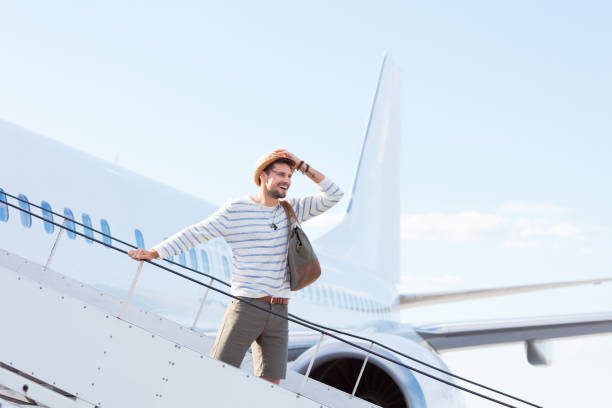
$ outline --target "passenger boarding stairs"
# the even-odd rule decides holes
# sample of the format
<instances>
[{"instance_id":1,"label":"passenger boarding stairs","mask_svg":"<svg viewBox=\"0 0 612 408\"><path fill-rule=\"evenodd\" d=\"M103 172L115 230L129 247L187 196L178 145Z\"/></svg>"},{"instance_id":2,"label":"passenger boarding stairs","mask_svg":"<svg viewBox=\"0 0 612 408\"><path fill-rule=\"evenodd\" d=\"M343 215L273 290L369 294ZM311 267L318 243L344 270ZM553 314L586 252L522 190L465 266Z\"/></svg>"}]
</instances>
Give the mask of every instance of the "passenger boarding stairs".
<instances>
[{"instance_id":1,"label":"passenger boarding stairs","mask_svg":"<svg viewBox=\"0 0 612 408\"><path fill-rule=\"evenodd\" d=\"M0 309L3 313L0 328L0 401L4 405L29 405L52 407L130 407L267 407L371 407L375 405L301 375L289 369L285 380L278 386L254 376L250 370L238 369L208 357L214 339L177 323L128 303L15 254L0 249Z\"/></svg>"}]
</instances>

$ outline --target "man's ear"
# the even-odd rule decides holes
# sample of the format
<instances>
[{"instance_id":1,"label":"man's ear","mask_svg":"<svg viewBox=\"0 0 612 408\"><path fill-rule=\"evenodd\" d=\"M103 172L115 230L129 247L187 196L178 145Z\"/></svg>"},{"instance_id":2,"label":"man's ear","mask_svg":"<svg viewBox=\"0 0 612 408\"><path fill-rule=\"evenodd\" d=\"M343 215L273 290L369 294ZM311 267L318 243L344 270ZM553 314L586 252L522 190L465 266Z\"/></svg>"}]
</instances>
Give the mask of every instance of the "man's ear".
<instances>
[{"instance_id":1,"label":"man's ear","mask_svg":"<svg viewBox=\"0 0 612 408\"><path fill-rule=\"evenodd\" d=\"M260 181L260 185L262 185L266 183L267 181L267 175L266 173L262 171L259 176Z\"/></svg>"}]
</instances>

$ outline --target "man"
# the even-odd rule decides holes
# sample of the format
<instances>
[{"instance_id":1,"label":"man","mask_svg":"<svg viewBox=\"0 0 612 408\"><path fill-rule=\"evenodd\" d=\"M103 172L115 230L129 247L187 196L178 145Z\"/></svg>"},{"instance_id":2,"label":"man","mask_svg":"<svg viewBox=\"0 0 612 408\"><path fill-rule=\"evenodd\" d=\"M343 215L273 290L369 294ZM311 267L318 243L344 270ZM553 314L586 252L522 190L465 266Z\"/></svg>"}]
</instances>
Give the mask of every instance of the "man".
<instances>
[{"instance_id":1,"label":"man","mask_svg":"<svg viewBox=\"0 0 612 408\"><path fill-rule=\"evenodd\" d=\"M291 177L296 168L317 184L320 193L310 196L288 199L301 223L324 212L341 200L343 193L333 182L291 153L284 150L276 150L257 161L254 180L259 189L255 195L229 201L208 218L181 231L147 251L143 249L129 251L129 256L137 260L148 260L173 256L213 238L223 238L232 249L234 266L231 281L231 294L286 317L290 293L290 286L286 271L288 221L279 199L284 199L291 184ZM254 367L256 375L278 384L286 373L288 337L288 321L233 299L228 305L210 356L239 368L247 349L252 346ZM291 227L295 226L295 220L291 219Z\"/></svg>"}]
</instances>

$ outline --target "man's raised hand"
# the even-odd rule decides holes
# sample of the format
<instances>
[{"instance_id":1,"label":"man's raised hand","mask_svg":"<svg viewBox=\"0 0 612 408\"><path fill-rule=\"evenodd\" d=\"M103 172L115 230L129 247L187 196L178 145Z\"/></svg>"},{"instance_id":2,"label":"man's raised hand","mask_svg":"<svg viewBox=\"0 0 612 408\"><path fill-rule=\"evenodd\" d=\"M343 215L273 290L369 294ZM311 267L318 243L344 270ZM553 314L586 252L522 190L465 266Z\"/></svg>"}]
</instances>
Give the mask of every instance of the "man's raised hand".
<instances>
[{"instance_id":1,"label":"man's raised hand","mask_svg":"<svg viewBox=\"0 0 612 408\"><path fill-rule=\"evenodd\" d=\"M129 256L133 259L142 261L143 260L150 260L155 259L159 257L159 255L157 251L153 250L135 249L137 250L132 250L128 251L128 256Z\"/></svg>"}]
</instances>

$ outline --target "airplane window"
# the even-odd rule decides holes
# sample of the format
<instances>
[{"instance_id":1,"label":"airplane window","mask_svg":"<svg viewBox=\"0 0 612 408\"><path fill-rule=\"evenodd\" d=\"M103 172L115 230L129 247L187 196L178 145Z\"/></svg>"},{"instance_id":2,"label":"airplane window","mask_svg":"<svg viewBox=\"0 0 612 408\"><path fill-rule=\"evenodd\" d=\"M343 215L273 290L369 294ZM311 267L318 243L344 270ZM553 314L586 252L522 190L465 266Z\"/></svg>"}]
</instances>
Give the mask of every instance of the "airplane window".
<instances>
[{"instance_id":1,"label":"airplane window","mask_svg":"<svg viewBox=\"0 0 612 408\"><path fill-rule=\"evenodd\" d=\"M191 266L192 269L198 269L198 261L196 252L194 248L191 248L189 252L190 256Z\"/></svg>"},{"instance_id":2,"label":"airplane window","mask_svg":"<svg viewBox=\"0 0 612 408\"><path fill-rule=\"evenodd\" d=\"M313 291L316 297L316 299L319 303L321 300L321 296L319 287L316 285L314 286L313 287Z\"/></svg>"},{"instance_id":3,"label":"airplane window","mask_svg":"<svg viewBox=\"0 0 612 408\"><path fill-rule=\"evenodd\" d=\"M186 266L186 257L184 253L182 253L178 255L178 261L180 265Z\"/></svg>"},{"instance_id":4,"label":"airplane window","mask_svg":"<svg viewBox=\"0 0 612 408\"><path fill-rule=\"evenodd\" d=\"M352 294L350 295L351 303L352 310L356 310L355 311L359 310L357 298L355 295Z\"/></svg>"},{"instance_id":5,"label":"airplane window","mask_svg":"<svg viewBox=\"0 0 612 408\"><path fill-rule=\"evenodd\" d=\"M92 244L94 240L90 239L93 238L92 222L90 216L84 213L82 215L82 221L85 226L84 229L84 234L87 235L85 239L87 243Z\"/></svg>"},{"instance_id":6,"label":"airplane window","mask_svg":"<svg viewBox=\"0 0 612 408\"><path fill-rule=\"evenodd\" d=\"M111 234L110 229L108 222L104 219L101 219L100 223L101 225L101 229L103 233L109 235L108 237L103 235L102 238L104 243L110 245L112 244L112 240L110 237Z\"/></svg>"},{"instance_id":7,"label":"airplane window","mask_svg":"<svg viewBox=\"0 0 612 408\"><path fill-rule=\"evenodd\" d=\"M321 288L322 298L322 303L324 304L328 304L328 296L327 287L326 289L323 285Z\"/></svg>"},{"instance_id":8,"label":"airplane window","mask_svg":"<svg viewBox=\"0 0 612 408\"><path fill-rule=\"evenodd\" d=\"M75 230L74 216L71 210L65 207L64 212L64 216L66 217L67 221L66 226L66 230L67 236L71 239L75 239L76 235L74 232L76 229Z\"/></svg>"},{"instance_id":9,"label":"airplane window","mask_svg":"<svg viewBox=\"0 0 612 408\"><path fill-rule=\"evenodd\" d=\"M332 306L336 306L336 297L335 289L333 288L329 288L329 295L330 303Z\"/></svg>"},{"instance_id":10,"label":"airplane window","mask_svg":"<svg viewBox=\"0 0 612 408\"><path fill-rule=\"evenodd\" d=\"M356 297L357 303L357 310L362 311L366 310L365 309L363 303L363 298L359 296Z\"/></svg>"},{"instance_id":11,"label":"airplane window","mask_svg":"<svg viewBox=\"0 0 612 408\"><path fill-rule=\"evenodd\" d=\"M230 269L228 260L226 256L224 255L223 257L222 255L223 267L226 279L229 279L230 275Z\"/></svg>"},{"instance_id":12,"label":"airplane window","mask_svg":"<svg viewBox=\"0 0 612 408\"><path fill-rule=\"evenodd\" d=\"M0 201L4 201L5 202L0 202L0 221L7 222L9 217L8 209L8 205L6 204L7 200L7 198L3 190L0 187Z\"/></svg>"},{"instance_id":13,"label":"airplane window","mask_svg":"<svg viewBox=\"0 0 612 408\"><path fill-rule=\"evenodd\" d=\"M26 196L22 194L21 193L18 197L22 200L19 200L19 207L26 211L20 211L21 215L21 222L24 227L29 228L31 227L32 222L32 218L30 214L27 212L30 212L30 207L29 202Z\"/></svg>"},{"instance_id":14,"label":"airplane window","mask_svg":"<svg viewBox=\"0 0 612 408\"><path fill-rule=\"evenodd\" d=\"M372 300L373 299L367 299L367 304L369 312L372 313L374 310L374 304Z\"/></svg>"},{"instance_id":15,"label":"airplane window","mask_svg":"<svg viewBox=\"0 0 612 408\"><path fill-rule=\"evenodd\" d=\"M203 267L203 272L208 273L209 273L209 263L208 256L205 250L201 250L201 256Z\"/></svg>"},{"instance_id":16,"label":"airplane window","mask_svg":"<svg viewBox=\"0 0 612 408\"><path fill-rule=\"evenodd\" d=\"M335 293L336 297L336 305L340 307L343 307L342 299L341 297L341 293L336 289Z\"/></svg>"},{"instance_id":17,"label":"airplane window","mask_svg":"<svg viewBox=\"0 0 612 408\"><path fill-rule=\"evenodd\" d=\"M138 229L135 229L134 231L136 240L136 244L138 248L146 249L145 248L145 244L142 232Z\"/></svg>"},{"instance_id":18,"label":"airplane window","mask_svg":"<svg viewBox=\"0 0 612 408\"><path fill-rule=\"evenodd\" d=\"M53 233L54 229L54 224L50 223L53 222L53 218L52 209L49 203L45 201L42 201L41 206L43 208L42 212L43 214L43 218L48 221L43 221L44 228L47 233ZM52 222L47 222L50 221Z\"/></svg>"}]
</instances>

